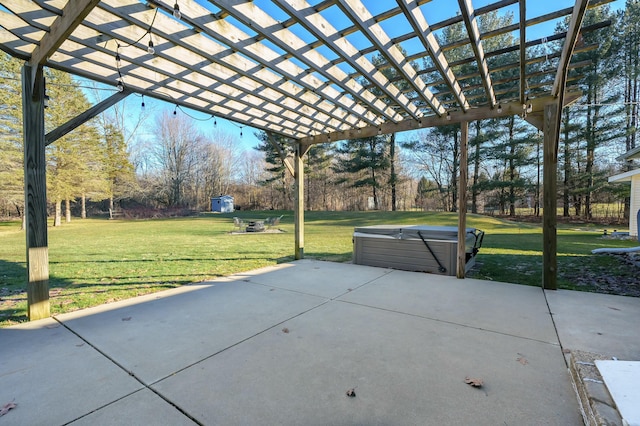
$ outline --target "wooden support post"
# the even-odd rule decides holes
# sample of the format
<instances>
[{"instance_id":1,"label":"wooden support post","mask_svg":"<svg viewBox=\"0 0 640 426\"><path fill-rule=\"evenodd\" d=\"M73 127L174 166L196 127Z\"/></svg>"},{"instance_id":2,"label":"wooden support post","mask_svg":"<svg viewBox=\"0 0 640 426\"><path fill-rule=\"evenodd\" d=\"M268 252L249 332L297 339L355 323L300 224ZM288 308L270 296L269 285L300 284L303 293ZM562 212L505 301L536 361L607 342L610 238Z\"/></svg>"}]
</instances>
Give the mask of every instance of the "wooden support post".
<instances>
[{"instance_id":1,"label":"wooden support post","mask_svg":"<svg viewBox=\"0 0 640 426\"><path fill-rule=\"evenodd\" d=\"M295 148L294 169L295 184L294 219L295 225L294 229L295 237L295 259L298 260L304 258L304 171L303 156L306 151L301 143L296 143Z\"/></svg>"},{"instance_id":2,"label":"wooden support post","mask_svg":"<svg viewBox=\"0 0 640 426\"><path fill-rule=\"evenodd\" d=\"M30 65L25 65L22 70L24 167L25 197L26 241L28 318L34 320L50 317L49 292L49 273L48 250L46 191L45 134L44 121L44 95L45 87L42 66L36 66L37 70L32 70Z\"/></svg>"},{"instance_id":3,"label":"wooden support post","mask_svg":"<svg viewBox=\"0 0 640 426\"><path fill-rule=\"evenodd\" d=\"M556 103L550 103L545 106L544 113L544 134L543 157L543 278L542 282L543 288L553 290L557 289L557 176L557 158L559 131L558 118L561 110Z\"/></svg>"},{"instance_id":4,"label":"wooden support post","mask_svg":"<svg viewBox=\"0 0 640 426\"><path fill-rule=\"evenodd\" d=\"M461 279L465 278L466 266L466 224L467 202L468 159L468 122L460 122L461 131L460 150L459 173L458 196L459 205L458 208L458 233L457 256L457 269L456 274L457 278Z\"/></svg>"}]
</instances>

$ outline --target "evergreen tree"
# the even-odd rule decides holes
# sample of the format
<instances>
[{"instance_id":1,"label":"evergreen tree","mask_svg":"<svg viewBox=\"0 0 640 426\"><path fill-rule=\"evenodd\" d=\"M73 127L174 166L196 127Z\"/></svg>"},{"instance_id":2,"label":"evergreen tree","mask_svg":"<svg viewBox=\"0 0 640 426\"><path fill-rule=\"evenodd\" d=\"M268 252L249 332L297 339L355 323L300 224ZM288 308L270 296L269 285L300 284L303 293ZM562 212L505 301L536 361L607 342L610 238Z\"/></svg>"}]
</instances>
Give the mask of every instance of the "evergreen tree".
<instances>
[{"instance_id":1,"label":"evergreen tree","mask_svg":"<svg viewBox=\"0 0 640 426\"><path fill-rule=\"evenodd\" d=\"M268 173L268 177L260 182L260 184L269 188L270 209L287 209L292 207L292 200L291 191L292 177L288 176L288 172L282 160L281 154L286 157L294 155L293 147L287 143L285 137L278 135L272 135L273 141L280 148L277 149L270 143L266 132L258 132L256 135L260 142L254 149L264 153L266 162L268 166L265 171Z\"/></svg>"},{"instance_id":2,"label":"evergreen tree","mask_svg":"<svg viewBox=\"0 0 640 426\"><path fill-rule=\"evenodd\" d=\"M350 140L340 145L336 150L339 155L332 169L341 176L338 183L345 183L350 177L354 177L350 184L353 188L370 187L373 200L374 209L380 209L379 191L382 186L382 182L381 177L382 173L388 169L390 164L388 156L385 155L387 146L385 138L381 136L372 137L353 140Z\"/></svg>"},{"instance_id":3,"label":"evergreen tree","mask_svg":"<svg viewBox=\"0 0 640 426\"><path fill-rule=\"evenodd\" d=\"M0 52L0 199L14 206L18 216L23 217L24 209L24 192L22 138L21 77L19 61L11 58L3 52Z\"/></svg>"}]
</instances>

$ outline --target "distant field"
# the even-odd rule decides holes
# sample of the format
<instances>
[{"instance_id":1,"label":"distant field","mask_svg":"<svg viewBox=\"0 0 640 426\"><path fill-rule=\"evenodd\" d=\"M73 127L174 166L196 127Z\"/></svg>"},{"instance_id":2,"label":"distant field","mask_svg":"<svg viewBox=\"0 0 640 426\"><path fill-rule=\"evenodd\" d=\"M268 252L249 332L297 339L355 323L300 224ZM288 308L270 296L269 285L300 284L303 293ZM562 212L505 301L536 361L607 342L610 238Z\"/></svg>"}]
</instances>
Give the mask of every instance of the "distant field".
<instances>
[{"instance_id":1,"label":"distant field","mask_svg":"<svg viewBox=\"0 0 640 426\"><path fill-rule=\"evenodd\" d=\"M76 219L71 223L55 228L49 227L50 288L52 314L57 314L196 282L292 260L294 247L293 212L264 211L227 214L204 214L194 218L139 220ZM484 230L486 234L478 260L481 268L471 276L479 278L531 285L541 285L542 232L539 225L513 222L485 216L469 215L467 225ZM353 227L380 224L410 224L457 225L457 215L449 213L398 212L306 212L305 217L305 257L340 262L351 261ZM17 222L0 222L0 326L26 321L25 236ZM617 260L608 256L590 256L590 250L600 247L633 247L637 242L601 239L602 227L591 225L579 226L559 228L558 251L560 270L559 285L563 288L577 288L572 274L566 277L562 274L562 269L588 272L619 270L624 273ZM233 228L232 216L262 219L284 215L279 226L283 233L230 234Z\"/></svg>"}]
</instances>

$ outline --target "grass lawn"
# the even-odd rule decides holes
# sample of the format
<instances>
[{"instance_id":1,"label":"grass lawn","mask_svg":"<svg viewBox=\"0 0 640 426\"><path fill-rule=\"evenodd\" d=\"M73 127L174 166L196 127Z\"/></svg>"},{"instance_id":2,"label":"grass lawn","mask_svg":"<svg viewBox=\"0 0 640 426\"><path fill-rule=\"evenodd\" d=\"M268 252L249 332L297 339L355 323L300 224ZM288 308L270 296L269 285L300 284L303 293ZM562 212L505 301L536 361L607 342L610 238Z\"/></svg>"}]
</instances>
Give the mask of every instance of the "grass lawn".
<instances>
[{"instance_id":1,"label":"grass lawn","mask_svg":"<svg viewBox=\"0 0 640 426\"><path fill-rule=\"evenodd\" d=\"M233 214L203 214L198 217L146 220L76 219L57 228L49 227L50 290L52 314L57 314L287 261L294 259L293 212L237 212ZM514 222L478 215L468 215L468 225L486 231L484 243L477 260L481 267L471 275L477 278L540 286L542 259L542 233L540 225ZM399 212L307 212L305 216L305 257L342 262L351 260L353 227L380 224L408 224L457 225L457 215L448 213ZM591 224L580 228L559 226L558 235L559 287L593 289L578 283L575 274L596 274L614 270L621 274L627 271L614 256L591 256L591 249L602 247L634 247L638 242L601 239L602 228ZM17 222L0 222L0 326L26 321L25 236ZM284 214L279 227L284 233L229 234L233 228L232 217L237 216L247 219L272 217Z\"/></svg>"}]
</instances>

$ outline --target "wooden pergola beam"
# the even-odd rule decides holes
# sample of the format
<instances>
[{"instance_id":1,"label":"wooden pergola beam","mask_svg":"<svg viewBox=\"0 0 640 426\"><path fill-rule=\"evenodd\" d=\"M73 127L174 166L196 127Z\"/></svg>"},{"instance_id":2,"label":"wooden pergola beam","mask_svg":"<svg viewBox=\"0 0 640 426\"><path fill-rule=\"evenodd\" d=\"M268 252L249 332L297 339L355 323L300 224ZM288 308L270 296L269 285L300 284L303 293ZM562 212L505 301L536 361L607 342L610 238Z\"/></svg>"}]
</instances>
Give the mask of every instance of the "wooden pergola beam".
<instances>
[{"instance_id":1,"label":"wooden pergola beam","mask_svg":"<svg viewBox=\"0 0 640 426\"><path fill-rule=\"evenodd\" d=\"M519 24L520 42L520 59L519 63L520 85L520 102L524 104L525 103L526 79L526 67L527 63L526 56L526 0L520 0L519 5L519 12L520 20Z\"/></svg>"},{"instance_id":2,"label":"wooden pergola beam","mask_svg":"<svg viewBox=\"0 0 640 426\"><path fill-rule=\"evenodd\" d=\"M388 122L377 126L369 126L357 129L350 129L345 131L331 132L319 135L310 136L299 139L300 142L311 145L321 143L334 142L343 140L364 138L384 134L388 134L425 128L456 124L464 122L470 122L475 120L497 118L523 114L522 104L518 100L501 103L501 110L487 106L469 109L467 112L459 111L451 111L449 115L441 117L431 116L424 117L418 120L410 119L395 123ZM532 106L532 113L541 112L547 103L554 101L553 97L547 96L532 99L530 102Z\"/></svg>"},{"instance_id":3,"label":"wooden pergola beam","mask_svg":"<svg viewBox=\"0 0 640 426\"><path fill-rule=\"evenodd\" d=\"M557 168L558 148L567 77L569 65L587 8L588 0L576 0L561 56L552 91L557 100L545 106L544 115L543 193L543 278L542 283L543 289L557 290Z\"/></svg>"},{"instance_id":4,"label":"wooden pergola beam","mask_svg":"<svg viewBox=\"0 0 640 426\"><path fill-rule=\"evenodd\" d=\"M469 104L455 75L444 54L444 53L418 5L417 2L408 0L397 0L400 7L404 12L409 21L435 65L463 111L469 110Z\"/></svg>"},{"instance_id":5,"label":"wooden pergola beam","mask_svg":"<svg viewBox=\"0 0 640 426\"><path fill-rule=\"evenodd\" d=\"M446 112L444 108L419 76L416 70L392 41L381 26L373 20L372 16L368 10L360 0L338 0L338 5L351 19L359 29L377 48L381 55L385 57L387 61L397 72L415 91L420 99L428 104L435 113L440 116ZM407 110L414 118L418 118L423 115L416 110Z\"/></svg>"},{"instance_id":6,"label":"wooden pergola beam","mask_svg":"<svg viewBox=\"0 0 640 426\"><path fill-rule=\"evenodd\" d=\"M297 20L303 27L329 47L337 52L342 52L342 56L349 65L357 70L381 91L392 98L396 99L397 105L413 116L417 116L417 109L394 85L390 84L387 78L354 46L345 38L337 38L338 32L322 15L315 13L313 7L304 0L274 0L279 6ZM350 93L370 106L388 120L395 121L401 120L402 116L370 92L364 89L360 83L353 79L315 50L307 52L304 56L300 54L300 50L305 51L307 45L291 32L287 30L283 30L274 35L271 30L265 29L263 35L300 60L308 62L310 58L315 58L313 66L321 71L337 85L343 88L346 93ZM300 49L292 50L290 44L295 44L301 43ZM247 16L243 14L235 17L239 17L247 23Z\"/></svg>"},{"instance_id":7,"label":"wooden pergola beam","mask_svg":"<svg viewBox=\"0 0 640 426\"><path fill-rule=\"evenodd\" d=\"M581 26L586 12L589 1L587 0L576 0L566 36L556 74L552 91L552 96L558 96L564 89L564 81L566 81L566 76L568 68L580 31Z\"/></svg>"},{"instance_id":8,"label":"wooden pergola beam","mask_svg":"<svg viewBox=\"0 0 640 426\"><path fill-rule=\"evenodd\" d=\"M67 38L101 0L75 0L67 2L62 11L62 15L56 19L50 27L49 33L42 38L32 53L29 62L32 72L31 81L35 83L35 76L38 66L45 64L47 60L62 44Z\"/></svg>"},{"instance_id":9,"label":"wooden pergola beam","mask_svg":"<svg viewBox=\"0 0 640 426\"><path fill-rule=\"evenodd\" d=\"M121 92L117 92L106 99L95 105L79 115L71 119L62 125L46 134L45 137L45 146L49 145L70 132L88 121L128 96L133 92L126 89Z\"/></svg>"},{"instance_id":10,"label":"wooden pergola beam","mask_svg":"<svg viewBox=\"0 0 640 426\"><path fill-rule=\"evenodd\" d=\"M492 107L496 105L496 101L487 62L481 40L479 28L471 0L459 0L459 3L465 25L467 29L471 46L474 52L478 68L484 87L489 105Z\"/></svg>"}]
</instances>

